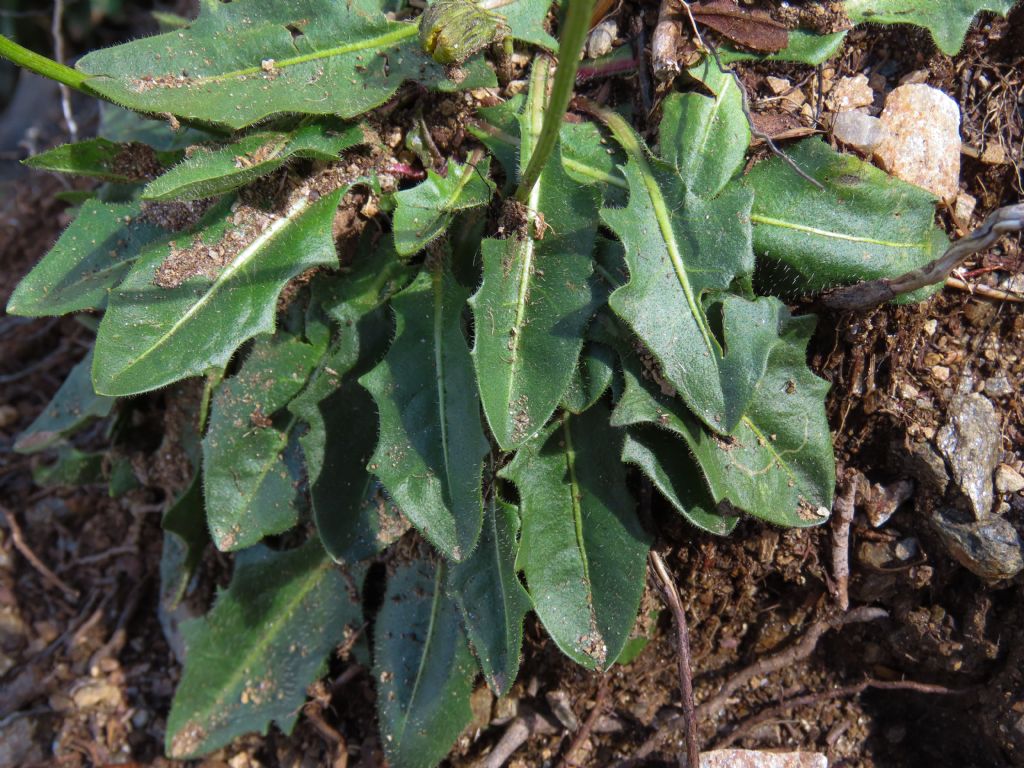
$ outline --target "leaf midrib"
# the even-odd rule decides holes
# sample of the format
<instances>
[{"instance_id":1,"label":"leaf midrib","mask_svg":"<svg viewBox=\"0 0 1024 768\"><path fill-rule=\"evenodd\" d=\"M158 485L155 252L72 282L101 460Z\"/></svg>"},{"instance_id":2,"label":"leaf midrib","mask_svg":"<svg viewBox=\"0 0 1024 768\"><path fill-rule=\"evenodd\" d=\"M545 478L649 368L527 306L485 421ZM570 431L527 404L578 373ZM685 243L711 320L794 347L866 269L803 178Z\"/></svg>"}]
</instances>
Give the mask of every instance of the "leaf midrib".
<instances>
[{"instance_id":1,"label":"leaf midrib","mask_svg":"<svg viewBox=\"0 0 1024 768\"><path fill-rule=\"evenodd\" d=\"M310 62L376 48L386 48L418 34L419 21L411 23L394 22L398 25L389 31L371 38L274 61L273 68L277 70ZM190 80L190 85L204 85L265 72L261 62L261 65L244 68L221 74L194 78Z\"/></svg>"},{"instance_id":2,"label":"leaf midrib","mask_svg":"<svg viewBox=\"0 0 1024 768\"><path fill-rule=\"evenodd\" d=\"M928 242L909 242L889 241L820 229L810 226L758 214L751 214L750 219L752 223L759 224L797 231L832 239L898 249L913 249L918 250L928 248Z\"/></svg>"},{"instance_id":3,"label":"leaf midrib","mask_svg":"<svg viewBox=\"0 0 1024 768\"><path fill-rule=\"evenodd\" d=\"M257 642L243 656L235 667L226 684L220 687L220 692L227 692L233 695L240 683L248 678L244 671L253 668L255 664L277 637L282 628L290 624L292 616L298 609L306 596L318 586L322 574L327 572L327 562L323 561L311 570L303 580L300 588L292 600L280 610L274 611L270 626L263 633L250 633L258 636ZM211 718L210 713L230 709L231 703L227 698L219 695L214 698L203 722L210 722ZM194 716L186 721L186 725L198 718ZM209 619L204 619L207 628L210 628Z\"/></svg>"},{"instance_id":4,"label":"leaf midrib","mask_svg":"<svg viewBox=\"0 0 1024 768\"><path fill-rule=\"evenodd\" d=\"M454 487L451 476L451 467L452 463L449 450L446 392L446 374L443 345L444 338L443 315L444 310L443 287L443 269L439 266L433 270L431 277L432 283L434 311L433 324L433 339L435 370L435 383L438 400L438 411L440 423L442 449L444 460L446 486L450 493Z\"/></svg>"},{"instance_id":5,"label":"leaf midrib","mask_svg":"<svg viewBox=\"0 0 1024 768\"><path fill-rule=\"evenodd\" d=\"M116 375L113 380L123 377L127 372L136 368L147 358L159 349L208 304L225 284L246 265L283 230L312 205L305 196L301 196L282 216L270 225L247 247L236 256L234 260L225 267L210 285L208 290L161 336Z\"/></svg>"},{"instance_id":6,"label":"leaf midrib","mask_svg":"<svg viewBox=\"0 0 1024 768\"><path fill-rule=\"evenodd\" d=\"M433 641L436 620L440 610L441 592L441 581L445 569L442 562L435 571L434 589L427 631L422 653L420 657L416 676L411 693L408 700L408 705L404 708L402 720L400 729L396 729L396 746L401 743L411 718L411 713L416 711L415 703Z\"/></svg>"}]
</instances>

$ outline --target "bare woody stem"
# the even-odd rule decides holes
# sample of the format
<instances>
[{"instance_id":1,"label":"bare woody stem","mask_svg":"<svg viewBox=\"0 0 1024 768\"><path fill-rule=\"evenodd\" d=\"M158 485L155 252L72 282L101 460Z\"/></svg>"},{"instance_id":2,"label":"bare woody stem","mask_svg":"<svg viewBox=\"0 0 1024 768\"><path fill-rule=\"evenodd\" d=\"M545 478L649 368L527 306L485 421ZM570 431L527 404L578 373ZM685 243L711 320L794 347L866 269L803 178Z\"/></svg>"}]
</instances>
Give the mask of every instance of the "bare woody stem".
<instances>
[{"instance_id":1,"label":"bare woody stem","mask_svg":"<svg viewBox=\"0 0 1024 768\"><path fill-rule=\"evenodd\" d=\"M563 118L572 96L580 55L586 40L595 0L568 0L559 49L559 60L539 137L515 194L515 199L522 204L526 202L554 148Z\"/></svg>"},{"instance_id":2,"label":"bare woody stem","mask_svg":"<svg viewBox=\"0 0 1024 768\"><path fill-rule=\"evenodd\" d=\"M89 95L96 95L84 84L89 77L56 61L36 53L0 35L0 57L6 58L23 68Z\"/></svg>"}]
</instances>

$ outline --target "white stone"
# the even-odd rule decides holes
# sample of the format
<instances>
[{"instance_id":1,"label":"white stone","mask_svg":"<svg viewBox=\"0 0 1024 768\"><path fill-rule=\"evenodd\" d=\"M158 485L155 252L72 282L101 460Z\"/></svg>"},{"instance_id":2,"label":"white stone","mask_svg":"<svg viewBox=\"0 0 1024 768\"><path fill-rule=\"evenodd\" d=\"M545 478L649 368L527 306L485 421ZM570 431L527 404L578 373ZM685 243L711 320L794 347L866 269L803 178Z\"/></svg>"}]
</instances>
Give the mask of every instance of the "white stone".
<instances>
[{"instance_id":1,"label":"white stone","mask_svg":"<svg viewBox=\"0 0 1024 768\"><path fill-rule=\"evenodd\" d=\"M960 226L968 229L977 204L976 198L965 192L960 192L957 197L954 209L955 219Z\"/></svg>"},{"instance_id":2,"label":"white stone","mask_svg":"<svg viewBox=\"0 0 1024 768\"><path fill-rule=\"evenodd\" d=\"M881 141L886 131L879 119L858 111L843 111L836 116L832 129L833 135L836 140L853 148L865 154L871 154Z\"/></svg>"},{"instance_id":3,"label":"white stone","mask_svg":"<svg viewBox=\"0 0 1024 768\"><path fill-rule=\"evenodd\" d=\"M737 749L724 749L705 752L700 754L700 768L828 768L828 761L825 755L819 753L803 752L784 753Z\"/></svg>"},{"instance_id":4,"label":"white stone","mask_svg":"<svg viewBox=\"0 0 1024 768\"><path fill-rule=\"evenodd\" d=\"M834 85L827 98L827 106L834 112L838 113L872 105L874 101L874 92L871 88L867 77L861 73L853 77L847 77L840 80Z\"/></svg>"},{"instance_id":5,"label":"white stone","mask_svg":"<svg viewBox=\"0 0 1024 768\"><path fill-rule=\"evenodd\" d=\"M959 192L960 156L960 111L956 102L940 90L924 84L907 84L894 89L889 95L880 118L887 131L874 153L881 167L894 176L926 189L951 204Z\"/></svg>"}]
</instances>

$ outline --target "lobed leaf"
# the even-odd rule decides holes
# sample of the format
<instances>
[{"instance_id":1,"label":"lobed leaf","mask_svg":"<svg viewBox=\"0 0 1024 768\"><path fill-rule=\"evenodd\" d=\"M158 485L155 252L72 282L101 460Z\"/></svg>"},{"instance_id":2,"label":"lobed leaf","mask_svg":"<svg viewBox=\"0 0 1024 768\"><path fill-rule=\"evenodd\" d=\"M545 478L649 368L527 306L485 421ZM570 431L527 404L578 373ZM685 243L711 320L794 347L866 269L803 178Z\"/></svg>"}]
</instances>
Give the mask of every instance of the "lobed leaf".
<instances>
[{"instance_id":1,"label":"lobed leaf","mask_svg":"<svg viewBox=\"0 0 1024 768\"><path fill-rule=\"evenodd\" d=\"M374 449L378 417L374 401L355 379L382 356L390 338L390 320L381 303L405 283L412 270L392 250L361 248L347 274L329 277L314 285L313 304L323 307L339 326L338 339L324 356L306 389L288 405L290 411L308 424L308 430L299 439L306 459L314 521L326 551L337 561L353 563L375 555L406 529L397 507L382 494L379 481L366 470Z\"/></svg>"},{"instance_id":2,"label":"lobed leaf","mask_svg":"<svg viewBox=\"0 0 1024 768\"><path fill-rule=\"evenodd\" d=\"M625 468L618 458L623 434L609 426L609 409L600 402L580 416L565 416L525 444L501 474L516 483L521 498L522 532L517 566L523 570L536 613L559 648L578 663L589 668L608 669L622 650L633 626L644 587L649 538L639 523L626 485Z\"/></svg>"},{"instance_id":3,"label":"lobed leaf","mask_svg":"<svg viewBox=\"0 0 1024 768\"><path fill-rule=\"evenodd\" d=\"M553 158L544 168L525 206L525 231L512 233L504 240L487 239L482 243L483 281L470 302L474 316L476 337L473 356L483 407L493 434L503 450L512 451L538 432L550 418L568 388L582 345L582 333L595 308L592 259L597 226L598 191L575 183L565 174L556 148ZM534 67L529 100L523 116L521 162L525 168L540 130L545 104L547 65L540 60Z\"/></svg>"},{"instance_id":4,"label":"lobed leaf","mask_svg":"<svg viewBox=\"0 0 1024 768\"><path fill-rule=\"evenodd\" d=\"M54 316L78 311L105 308L110 291L128 272L141 251L169 233L147 219L141 203L113 204L90 199L83 204L79 214L53 247L19 284L10 298L7 311L12 314L31 316Z\"/></svg>"},{"instance_id":5,"label":"lobed leaf","mask_svg":"<svg viewBox=\"0 0 1024 768\"><path fill-rule=\"evenodd\" d=\"M634 426L627 432L622 451L622 460L639 468L675 510L691 523L700 529L716 535L729 535L740 521L738 516L718 513L716 504L710 496L698 469L673 436L655 427Z\"/></svg>"},{"instance_id":6,"label":"lobed leaf","mask_svg":"<svg viewBox=\"0 0 1024 768\"><path fill-rule=\"evenodd\" d=\"M96 418L105 418L114 406L115 399L97 395L93 390L90 372L93 354L91 348L84 358L74 367L49 403L28 428L19 435L13 446L14 451L27 454L44 450Z\"/></svg>"},{"instance_id":7,"label":"lobed leaf","mask_svg":"<svg viewBox=\"0 0 1024 768\"><path fill-rule=\"evenodd\" d=\"M722 436L707 429L644 368L637 355L623 355L625 390L613 413L612 424L618 426L651 424L682 438L699 466L715 504L725 501L752 515L780 525L801 527L821 523L830 508L835 480L833 456L824 400L829 385L808 371L804 353L815 323L813 317L793 318L777 300L771 300L774 306L773 340L760 340L770 353L764 375L757 383L745 414L733 430ZM667 481L680 484L678 471L665 470L664 463L661 468L666 477L658 485L667 487ZM658 448L648 440L648 454ZM647 460L645 471L654 466ZM742 332L742 325L732 331Z\"/></svg>"},{"instance_id":8,"label":"lobed leaf","mask_svg":"<svg viewBox=\"0 0 1024 768\"><path fill-rule=\"evenodd\" d=\"M845 11L854 23L870 22L884 24L913 24L928 28L938 48L944 53L951 56L959 52L976 14L983 11L991 11L1005 16L1014 5L1014 0L846 0Z\"/></svg>"},{"instance_id":9,"label":"lobed leaf","mask_svg":"<svg viewBox=\"0 0 1024 768\"><path fill-rule=\"evenodd\" d=\"M659 369L698 417L716 431L730 431L739 421L764 368L767 351L751 343L744 350L723 348L705 314L704 301L712 292L723 291L752 271L753 263L749 219L753 196L749 191L731 185L716 197L701 197L691 184L697 177L683 178L671 163L648 157L630 127L618 116L607 116L613 132L630 156L624 172L631 189L627 208L602 210L602 218L623 242L630 280L611 295L609 305L622 318L656 359ZM729 302L730 314L747 316L753 322L764 315L764 304L737 301ZM680 130L668 112L661 126L664 137L695 137L700 133ZM712 113L705 111L701 117L709 120ZM681 148L675 156L686 155Z\"/></svg>"},{"instance_id":10,"label":"lobed leaf","mask_svg":"<svg viewBox=\"0 0 1024 768\"><path fill-rule=\"evenodd\" d=\"M235 0L230 3L206 2L191 27L89 53L78 62L77 69L88 76L88 87L108 99L135 111L164 114L238 129L279 113L332 114L346 120L376 107L388 100L405 80L414 80L427 88L454 89L443 68L422 51L417 40L418 23L390 21L384 14L382 0ZM466 77L457 87L465 89L494 86L494 75L479 58L466 65ZM530 17L540 5L529 0L516 0L502 11L511 20L519 17L518 4L527 3Z\"/></svg>"},{"instance_id":11,"label":"lobed leaf","mask_svg":"<svg viewBox=\"0 0 1024 768\"><path fill-rule=\"evenodd\" d=\"M492 496L485 506L484 523L478 547L465 562L451 566L448 576L447 592L458 607L470 642L489 686L497 697L507 694L518 674L523 636L523 619L532 606L529 596L519 580L515 566L518 547L519 517L516 507Z\"/></svg>"},{"instance_id":12,"label":"lobed leaf","mask_svg":"<svg viewBox=\"0 0 1024 768\"><path fill-rule=\"evenodd\" d=\"M431 169L427 170L427 180L412 188L395 193L396 206L392 222L396 248L400 255L411 256L424 248L450 228L455 215L459 211L486 205L496 189L488 177L490 162L489 157L477 162L471 162L461 165L452 160L448 161L447 177L442 177Z\"/></svg>"},{"instance_id":13,"label":"lobed leaf","mask_svg":"<svg viewBox=\"0 0 1024 768\"><path fill-rule=\"evenodd\" d=\"M578 362L562 402L564 408L577 416L587 410L599 400L611 385L615 370L614 352L607 346L593 341L585 343Z\"/></svg>"},{"instance_id":14,"label":"lobed leaf","mask_svg":"<svg viewBox=\"0 0 1024 768\"><path fill-rule=\"evenodd\" d=\"M181 153L174 151L157 151L145 144L137 142L121 143L99 137L59 146L51 150L34 155L23 161L25 165L37 169L76 175L88 176L106 181L122 183L133 183L146 180L181 157Z\"/></svg>"},{"instance_id":15,"label":"lobed leaf","mask_svg":"<svg viewBox=\"0 0 1024 768\"><path fill-rule=\"evenodd\" d=\"M289 551L273 551L261 546L239 553L229 588L219 594L212 610L204 617L182 625L187 651L184 672L176 692L167 724L166 751L174 759L192 758L214 751L243 734L256 731L266 734L271 720L286 733L291 731L306 696L306 688L324 671L326 658L347 634L363 624L361 605L351 598L343 573L333 567L316 540Z\"/></svg>"},{"instance_id":16,"label":"lobed leaf","mask_svg":"<svg viewBox=\"0 0 1024 768\"><path fill-rule=\"evenodd\" d=\"M266 536L281 533L293 527L298 521L302 506L298 490L303 477L298 451L295 417L284 414L274 419L303 388L318 359L316 348L288 334L279 333L257 340L238 373L223 382L213 399L208 431L203 440L203 483L209 529L215 545L222 551L233 551L254 545Z\"/></svg>"},{"instance_id":17,"label":"lobed leaf","mask_svg":"<svg viewBox=\"0 0 1024 768\"><path fill-rule=\"evenodd\" d=\"M399 768L432 768L443 759L472 717L469 700L476 668L460 624L458 609L443 589L443 567L435 567L423 559L399 566L390 577L381 609L376 620L374 636L374 678L378 681L377 706L384 748L389 764Z\"/></svg>"},{"instance_id":18,"label":"lobed leaf","mask_svg":"<svg viewBox=\"0 0 1024 768\"><path fill-rule=\"evenodd\" d=\"M396 319L396 336L384 360L358 381L372 393L380 415L379 441L369 466L416 527L447 558L460 562L472 553L482 526L482 468L488 445L480 422L479 403L470 355L462 329L462 312L468 291L461 287L443 264L436 260L391 301Z\"/></svg>"},{"instance_id":19,"label":"lobed leaf","mask_svg":"<svg viewBox=\"0 0 1024 768\"><path fill-rule=\"evenodd\" d=\"M776 157L758 164L743 181L755 193L752 215L754 248L764 262L765 280L777 291L793 294L819 293L837 285L899 275L926 264L944 252L947 242L934 223L935 199L928 191L894 178L854 156L837 153L818 139L807 139L788 151L791 157L805 172L825 186L822 191L795 177L791 169Z\"/></svg>"},{"instance_id":20,"label":"lobed leaf","mask_svg":"<svg viewBox=\"0 0 1024 768\"><path fill-rule=\"evenodd\" d=\"M101 394L126 395L148 391L225 364L243 341L274 329L277 296L289 279L315 266L338 264L331 227L344 187L311 203L303 194L281 213L265 214L242 207L230 216L224 205L212 211L192 234L148 250L113 295L98 332L93 370L94 389ZM223 266L205 258L218 249L227 257Z\"/></svg>"},{"instance_id":21,"label":"lobed leaf","mask_svg":"<svg viewBox=\"0 0 1024 768\"><path fill-rule=\"evenodd\" d=\"M334 161L342 151L366 142L365 130L359 125L340 127L337 131L325 123L317 123L299 128L294 132L263 131L250 134L229 145L213 149L200 146L184 161L149 183L143 191L143 199L156 201L177 200L193 200L220 195L232 191L276 170L293 158Z\"/></svg>"}]
</instances>

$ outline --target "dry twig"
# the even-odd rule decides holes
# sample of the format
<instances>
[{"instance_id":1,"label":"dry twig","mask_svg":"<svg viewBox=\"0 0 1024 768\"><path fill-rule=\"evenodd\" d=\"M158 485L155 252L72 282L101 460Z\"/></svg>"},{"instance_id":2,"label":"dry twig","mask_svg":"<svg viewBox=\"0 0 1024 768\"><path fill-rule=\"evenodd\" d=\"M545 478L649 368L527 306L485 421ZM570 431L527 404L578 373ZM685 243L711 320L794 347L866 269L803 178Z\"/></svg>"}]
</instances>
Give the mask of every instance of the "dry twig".
<instances>
[{"instance_id":1,"label":"dry twig","mask_svg":"<svg viewBox=\"0 0 1024 768\"><path fill-rule=\"evenodd\" d=\"M589 737L598 721L604 711L610 689L610 677L606 674L601 677L593 706L584 722L574 736L558 768L568 768L577 765L575 758L576 754Z\"/></svg>"},{"instance_id":2,"label":"dry twig","mask_svg":"<svg viewBox=\"0 0 1024 768\"><path fill-rule=\"evenodd\" d=\"M0 505L0 511L6 519L10 529L12 542L16 548L42 577L44 581L58 588L71 600L77 600L80 593L60 579L31 549L25 540L21 529L14 514L4 506Z\"/></svg>"},{"instance_id":3,"label":"dry twig","mask_svg":"<svg viewBox=\"0 0 1024 768\"><path fill-rule=\"evenodd\" d=\"M969 256L990 247L1005 234L1024 229L1024 203L998 208L974 231L953 243L942 256L921 267L894 278L883 278L837 289L822 298L822 303L826 308L836 311L855 311L868 309L891 300L902 294L908 293L942 281Z\"/></svg>"},{"instance_id":4,"label":"dry twig","mask_svg":"<svg viewBox=\"0 0 1024 768\"><path fill-rule=\"evenodd\" d=\"M491 752L478 764L480 768L501 768L509 759L530 737L533 733L550 734L557 732L556 728L538 713L526 707L521 707L521 713L510 722L502 737Z\"/></svg>"},{"instance_id":5,"label":"dry twig","mask_svg":"<svg viewBox=\"0 0 1024 768\"><path fill-rule=\"evenodd\" d=\"M871 607L861 607L848 612L836 625L824 619L815 622L795 644L778 653L761 659L735 674L724 682L719 692L696 708L696 714L698 721L716 714L726 706L730 697L738 690L749 683L755 677L764 677L807 658L812 655L821 637L829 630L850 624L872 621L889 615L883 609ZM666 735L670 734L683 715L676 715L669 719L650 737L641 746L629 764L639 765L658 748Z\"/></svg>"},{"instance_id":6,"label":"dry twig","mask_svg":"<svg viewBox=\"0 0 1024 768\"><path fill-rule=\"evenodd\" d=\"M849 548L850 530L854 517L856 492L858 483L856 473L850 473L845 479L841 490L835 499L833 507L832 530L832 569L835 582L834 595L841 610L846 611L849 607Z\"/></svg>"},{"instance_id":7,"label":"dry twig","mask_svg":"<svg viewBox=\"0 0 1024 768\"><path fill-rule=\"evenodd\" d=\"M942 686L909 681L882 681L870 679L859 683L838 688L804 695L785 700L754 715L741 722L733 731L715 744L713 749L724 749L744 738L759 725L795 708L814 704L832 699L854 696L869 688L892 690L907 690L921 693L949 695L963 693L964 691L946 688Z\"/></svg>"},{"instance_id":8,"label":"dry twig","mask_svg":"<svg viewBox=\"0 0 1024 768\"><path fill-rule=\"evenodd\" d=\"M58 63L64 64L64 45L62 27L64 5L63 0L54 0L51 27L51 34L53 39L54 57ZM72 142L78 141L78 126L73 114L71 103L71 91L67 85L59 84L63 116Z\"/></svg>"},{"instance_id":9,"label":"dry twig","mask_svg":"<svg viewBox=\"0 0 1024 768\"><path fill-rule=\"evenodd\" d=\"M672 612L676 628L676 657L685 729L687 753L687 765L693 768L699 766L699 748L692 676L691 658L688 626L683 605L677 587L659 553L652 549L649 553L649 561L657 584L667 605Z\"/></svg>"}]
</instances>

